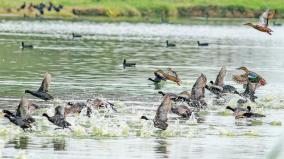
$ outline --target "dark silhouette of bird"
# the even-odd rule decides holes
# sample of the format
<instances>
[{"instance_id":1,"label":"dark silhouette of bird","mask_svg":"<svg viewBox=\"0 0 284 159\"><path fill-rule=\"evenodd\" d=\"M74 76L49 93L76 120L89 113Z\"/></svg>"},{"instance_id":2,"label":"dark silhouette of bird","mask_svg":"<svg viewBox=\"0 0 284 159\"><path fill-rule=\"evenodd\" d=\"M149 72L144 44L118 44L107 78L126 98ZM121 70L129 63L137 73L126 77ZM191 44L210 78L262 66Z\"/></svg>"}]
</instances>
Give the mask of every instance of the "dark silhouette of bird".
<instances>
[{"instance_id":1,"label":"dark silhouette of bird","mask_svg":"<svg viewBox=\"0 0 284 159\"><path fill-rule=\"evenodd\" d=\"M22 128L24 131L29 128L31 129L32 127L29 122L20 117L16 116L8 115L10 114L5 114L4 117L8 119L9 119L9 121L18 126Z\"/></svg>"},{"instance_id":2,"label":"dark silhouette of bird","mask_svg":"<svg viewBox=\"0 0 284 159\"><path fill-rule=\"evenodd\" d=\"M127 67L135 67L136 65L136 63L130 63L128 62L127 64L126 59L124 59L123 62L123 68L125 69Z\"/></svg>"},{"instance_id":3,"label":"dark silhouette of bird","mask_svg":"<svg viewBox=\"0 0 284 159\"><path fill-rule=\"evenodd\" d=\"M72 35L73 39L76 38L81 38L83 36L79 34L75 34L73 31Z\"/></svg>"},{"instance_id":4,"label":"dark silhouette of bird","mask_svg":"<svg viewBox=\"0 0 284 159\"><path fill-rule=\"evenodd\" d=\"M24 2L17 10L19 11L25 9L26 5L26 2Z\"/></svg>"},{"instance_id":5,"label":"dark silhouette of bird","mask_svg":"<svg viewBox=\"0 0 284 159\"><path fill-rule=\"evenodd\" d=\"M50 122L59 127L60 128L55 128L55 130L58 129L62 129L67 128L71 130L72 129L68 126L71 126L71 124L65 120L64 112L65 110L63 106L58 106L55 108L55 112L54 116L50 116L47 114L45 113L41 115L44 116L50 121Z\"/></svg>"},{"instance_id":6,"label":"dark silhouette of bird","mask_svg":"<svg viewBox=\"0 0 284 159\"><path fill-rule=\"evenodd\" d=\"M198 46L209 46L209 43L200 43L200 41L197 41Z\"/></svg>"},{"instance_id":7,"label":"dark silhouette of bird","mask_svg":"<svg viewBox=\"0 0 284 159\"><path fill-rule=\"evenodd\" d=\"M29 44L30 45L23 43L25 42L21 42L22 49L27 48L33 48L33 45Z\"/></svg>"},{"instance_id":8,"label":"dark silhouette of bird","mask_svg":"<svg viewBox=\"0 0 284 159\"><path fill-rule=\"evenodd\" d=\"M37 91L35 91L25 90L25 93L28 93L32 95L41 99L45 100L45 101L54 99L54 97L48 93L48 90L50 86L51 82L51 76L47 71L44 75L44 78L40 87Z\"/></svg>"},{"instance_id":9,"label":"dark silhouette of bird","mask_svg":"<svg viewBox=\"0 0 284 159\"><path fill-rule=\"evenodd\" d=\"M175 47L177 45L173 43L170 43L167 39L166 41L166 47Z\"/></svg>"}]
</instances>

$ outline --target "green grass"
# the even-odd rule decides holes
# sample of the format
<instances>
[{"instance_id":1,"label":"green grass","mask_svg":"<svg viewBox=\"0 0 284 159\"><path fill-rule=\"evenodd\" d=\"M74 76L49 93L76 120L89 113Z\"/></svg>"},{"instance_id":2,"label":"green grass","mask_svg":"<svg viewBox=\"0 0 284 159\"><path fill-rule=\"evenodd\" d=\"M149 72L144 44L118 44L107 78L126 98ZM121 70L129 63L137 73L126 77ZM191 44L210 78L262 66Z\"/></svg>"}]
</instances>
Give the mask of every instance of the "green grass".
<instances>
[{"instance_id":1,"label":"green grass","mask_svg":"<svg viewBox=\"0 0 284 159\"><path fill-rule=\"evenodd\" d=\"M156 16L177 17L178 15L178 9L181 7L207 6L232 7L242 7L248 9L260 10L264 10L267 8L280 10L279 11L284 14L284 0L53 0L53 3L57 4L59 3L65 6L64 11L58 14L56 13L48 13L48 15L55 16L64 16L68 17L72 16L72 9L75 8L83 9L92 8L103 8L106 12L106 16L112 17L125 16ZM47 3L47 0L0 0L0 10L2 9L1 13L5 13L7 8L15 9L19 7L23 2L37 4L41 2ZM9 13L18 14L16 11L9 11Z\"/></svg>"}]
</instances>

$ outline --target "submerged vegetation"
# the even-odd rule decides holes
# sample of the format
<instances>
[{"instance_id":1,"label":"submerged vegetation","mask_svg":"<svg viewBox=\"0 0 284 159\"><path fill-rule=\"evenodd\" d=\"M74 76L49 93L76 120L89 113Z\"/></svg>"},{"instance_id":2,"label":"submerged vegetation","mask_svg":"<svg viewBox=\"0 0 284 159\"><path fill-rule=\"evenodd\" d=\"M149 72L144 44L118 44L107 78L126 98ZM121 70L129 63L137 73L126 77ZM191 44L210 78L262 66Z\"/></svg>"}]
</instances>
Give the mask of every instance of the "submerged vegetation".
<instances>
[{"instance_id":1,"label":"submerged vegetation","mask_svg":"<svg viewBox=\"0 0 284 159\"><path fill-rule=\"evenodd\" d=\"M284 13L284 2L281 0L265 1L267 0L252 0L248 1L244 0L233 0L235 1L227 0L114 0L72 0L74 1L66 0L62 0L58 1L51 1L56 5L64 5L62 11L58 12L53 11L49 12L45 12L44 16L51 17L72 17L72 18L80 16L105 17L142 17L147 20L150 17L158 17L167 22L167 17L212 17L243 18L243 17L250 18L258 17L266 8L275 9L278 11L277 17L282 19L281 13ZM20 0L14 1L0 0L0 14L11 14L21 16L23 15L28 16L34 16L40 14L35 11L27 10L27 9L19 11L18 9L25 1L27 7L30 3L37 4L42 2L47 4L47 1L37 0Z\"/></svg>"}]
</instances>

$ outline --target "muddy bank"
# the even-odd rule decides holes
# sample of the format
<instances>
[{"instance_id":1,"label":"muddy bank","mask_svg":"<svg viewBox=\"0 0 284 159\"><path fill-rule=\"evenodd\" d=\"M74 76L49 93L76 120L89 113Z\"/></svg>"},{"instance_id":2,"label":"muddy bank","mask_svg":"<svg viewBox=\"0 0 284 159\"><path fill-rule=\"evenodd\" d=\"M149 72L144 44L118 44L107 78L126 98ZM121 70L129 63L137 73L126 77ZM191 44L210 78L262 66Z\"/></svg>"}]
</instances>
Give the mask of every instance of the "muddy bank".
<instances>
[{"instance_id":1,"label":"muddy bank","mask_svg":"<svg viewBox=\"0 0 284 159\"><path fill-rule=\"evenodd\" d=\"M242 6L228 6L224 7L218 6L194 6L190 7L177 7L175 11L169 9L165 7L154 8L144 9L146 8L128 9L116 10L100 8L93 8L85 9L73 8L72 13L77 16L96 16L117 17L124 16L128 17L137 16L148 17L146 16L167 17L203 17L226 18L256 18L260 16L260 14L266 9L260 9L258 10L254 9L246 8ZM281 12L283 13L283 11L278 11L276 18L284 18L284 15L278 14Z\"/></svg>"}]
</instances>

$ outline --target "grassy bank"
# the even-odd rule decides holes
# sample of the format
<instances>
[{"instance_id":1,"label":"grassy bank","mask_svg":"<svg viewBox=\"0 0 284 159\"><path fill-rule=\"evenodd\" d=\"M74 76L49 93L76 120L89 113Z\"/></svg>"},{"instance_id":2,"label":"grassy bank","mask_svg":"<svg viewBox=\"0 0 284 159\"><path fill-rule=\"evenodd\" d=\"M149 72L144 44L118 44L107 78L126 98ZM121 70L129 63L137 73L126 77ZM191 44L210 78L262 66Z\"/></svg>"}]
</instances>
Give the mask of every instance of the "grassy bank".
<instances>
[{"instance_id":1,"label":"grassy bank","mask_svg":"<svg viewBox=\"0 0 284 159\"><path fill-rule=\"evenodd\" d=\"M49 17L69 17L74 18L82 16L87 16L96 17L100 16L113 18L118 17L143 17L143 19L151 17L159 17L166 20L169 17L216 17L239 18L253 18L258 17L266 8L275 9L278 11L277 18L284 18L284 0L57 0L51 1L56 5L61 4L65 7L59 13L54 11L49 12L45 12L44 16ZM40 14L35 10L27 10L16 11L23 2L36 4L43 2L47 4L48 0L0 0L0 14L5 14L21 16L25 15L28 16L34 16Z\"/></svg>"}]
</instances>

